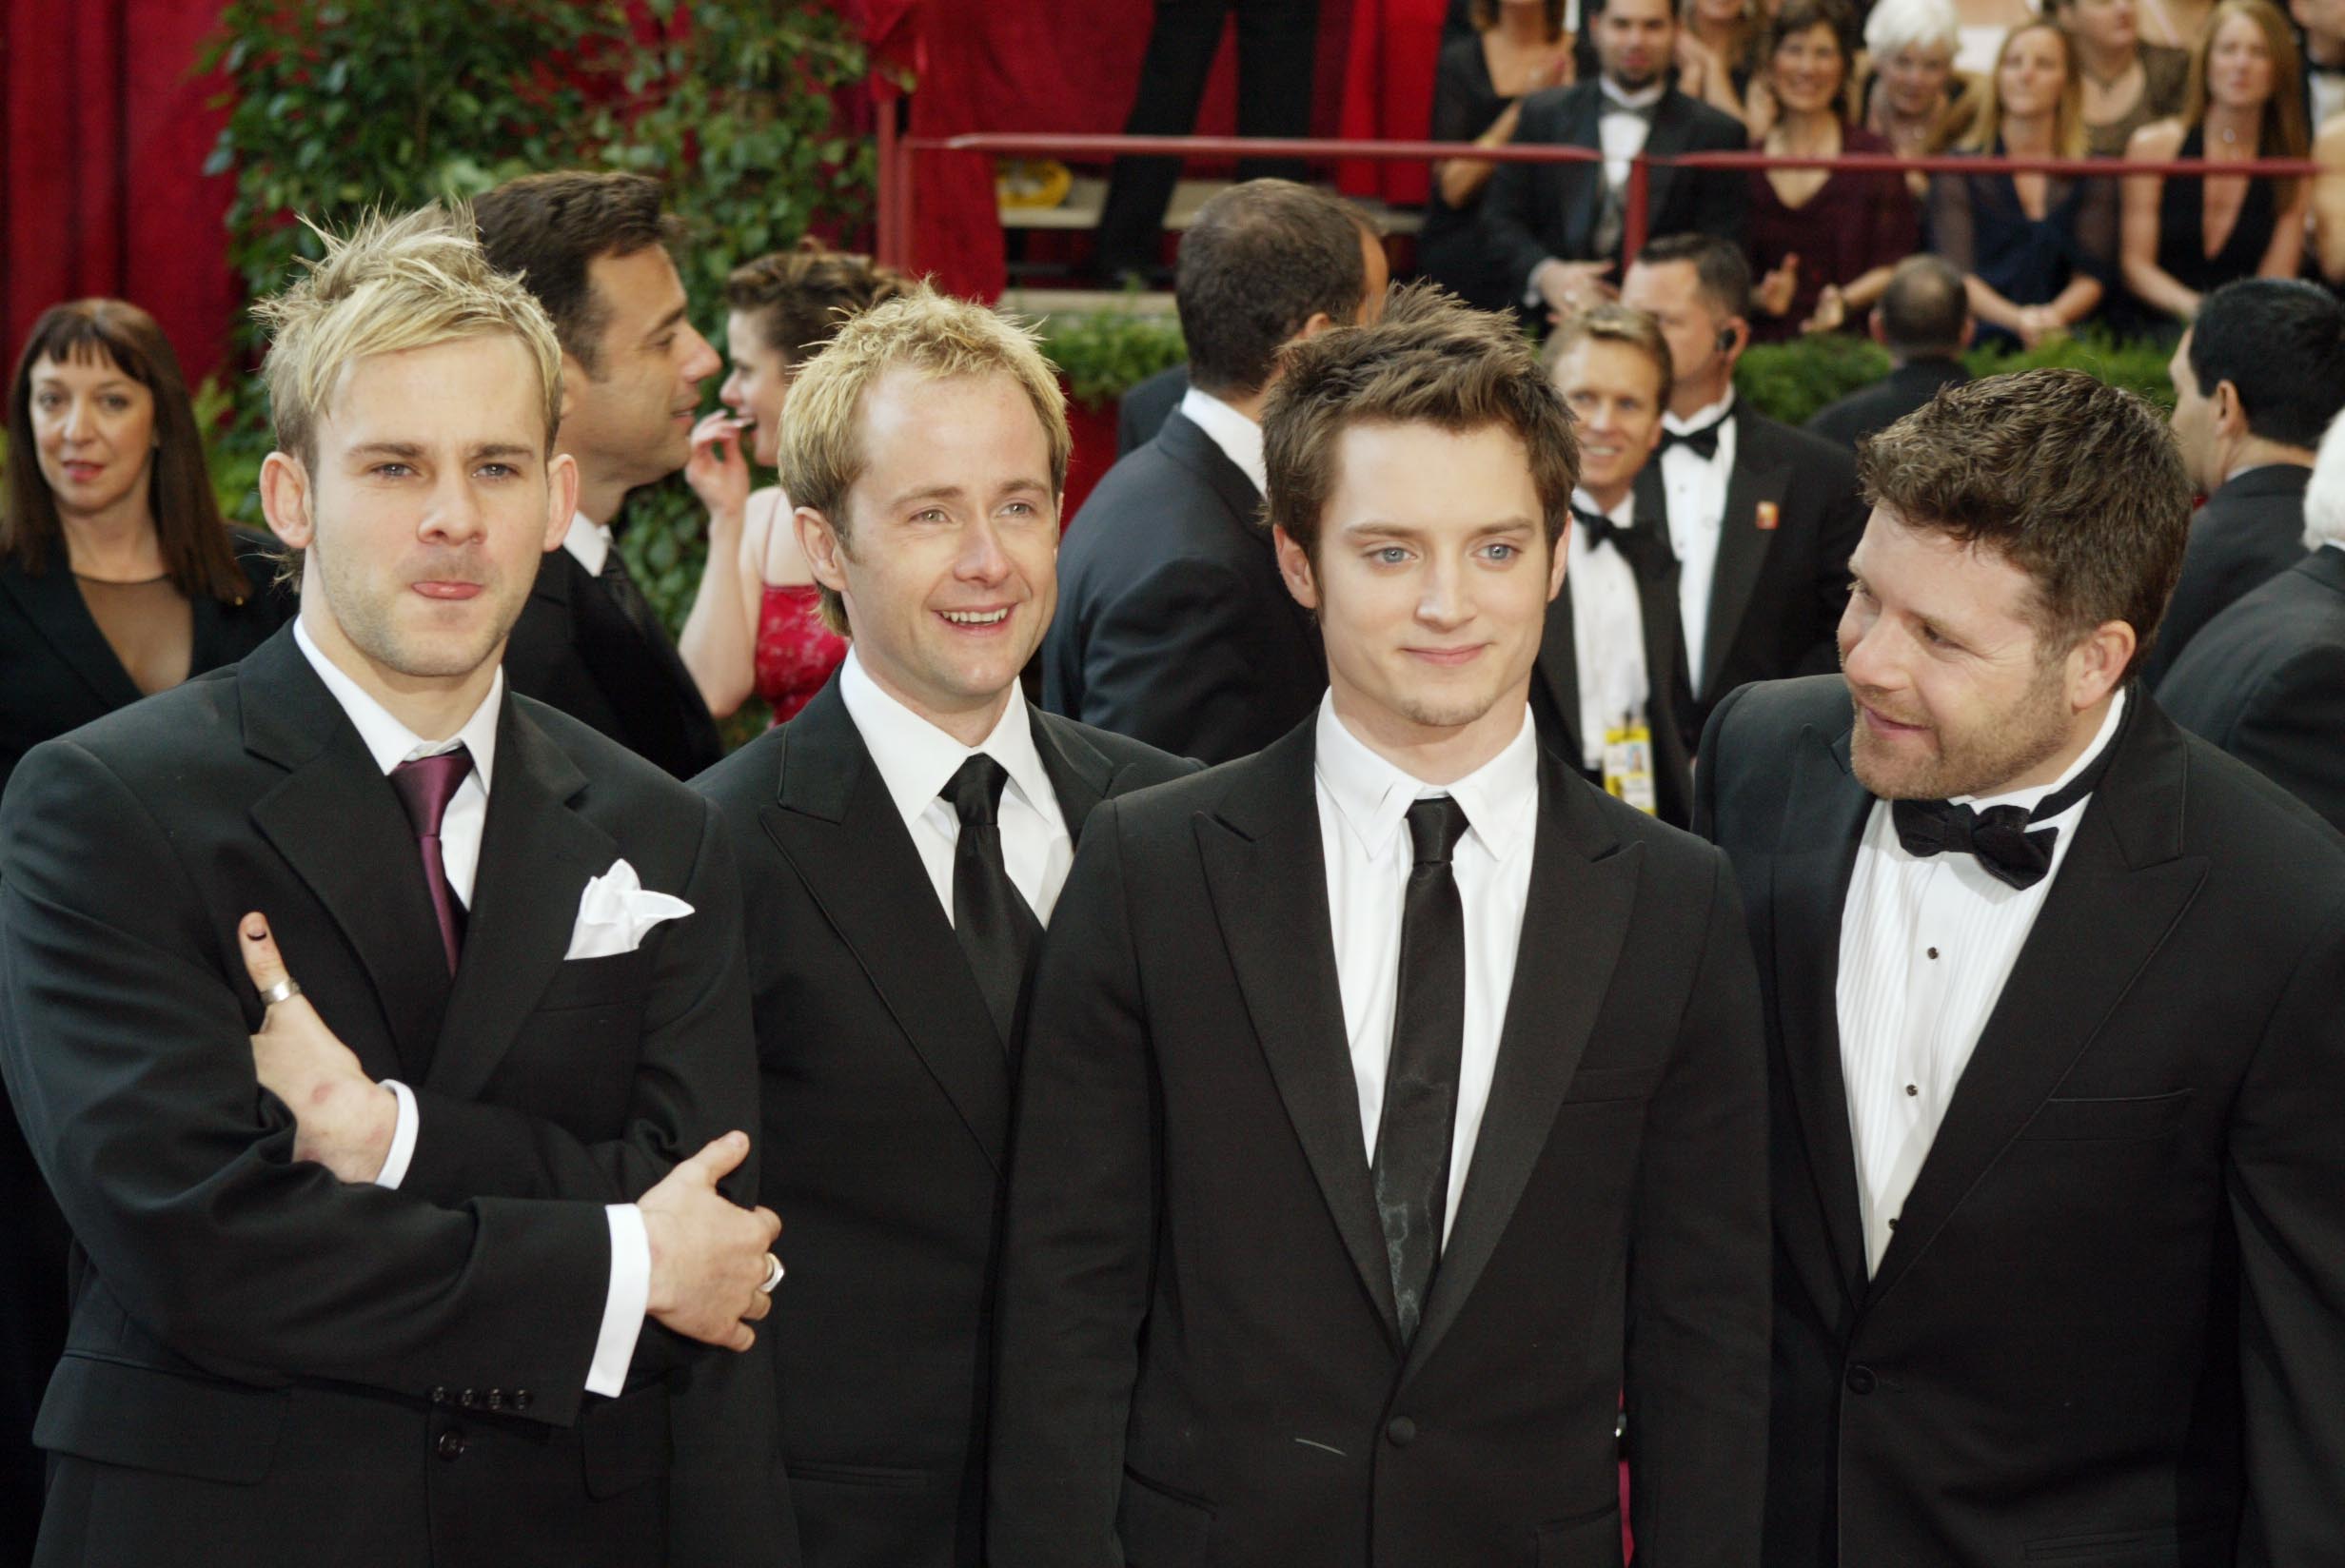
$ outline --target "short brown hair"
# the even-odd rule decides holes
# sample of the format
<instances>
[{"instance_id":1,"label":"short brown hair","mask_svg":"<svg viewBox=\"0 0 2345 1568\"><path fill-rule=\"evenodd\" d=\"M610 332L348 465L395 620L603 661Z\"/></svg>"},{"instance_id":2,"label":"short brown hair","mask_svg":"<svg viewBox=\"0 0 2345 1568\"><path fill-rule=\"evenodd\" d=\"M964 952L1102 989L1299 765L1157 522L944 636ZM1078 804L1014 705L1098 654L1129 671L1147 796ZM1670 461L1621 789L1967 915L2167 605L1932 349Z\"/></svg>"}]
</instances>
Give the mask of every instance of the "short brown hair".
<instances>
[{"instance_id":1,"label":"short brown hair","mask_svg":"<svg viewBox=\"0 0 2345 1568\"><path fill-rule=\"evenodd\" d=\"M1567 353L1584 342L1618 343L1640 352L1654 365L1659 378L1658 403L1665 407L1673 386L1673 366L1665 339L1654 319L1645 312L1607 301L1567 317L1547 339L1540 360L1551 377Z\"/></svg>"},{"instance_id":2,"label":"short brown hair","mask_svg":"<svg viewBox=\"0 0 2345 1568\"><path fill-rule=\"evenodd\" d=\"M1251 397L1267 383L1277 366L1279 349L1319 313L1342 323L1357 317L1368 288L1366 244L1375 236L1358 210L1326 189L1266 177L1244 182L1221 191L1202 205L1181 241L1176 259L1175 306L1188 353L1191 382L1199 391L1218 398Z\"/></svg>"},{"instance_id":3,"label":"short brown hair","mask_svg":"<svg viewBox=\"0 0 2345 1568\"><path fill-rule=\"evenodd\" d=\"M2112 619L2128 622L2138 641L2129 674L2146 657L2179 573L2191 512L2192 489L2169 423L2142 399L2074 369L2040 369L1991 377L1941 391L1931 402L1862 443L1858 475L1866 500L1908 528L1942 534L1961 543L1988 545L2034 579L2046 657L2063 654L2095 627Z\"/></svg>"},{"instance_id":4,"label":"short brown hair","mask_svg":"<svg viewBox=\"0 0 2345 1568\"><path fill-rule=\"evenodd\" d=\"M591 374L599 372L601 342L610 308L594 291L590 276L591 262L603 257L625 257L650 247L671 245L682 238L681 223L662 212L662 186L649 176L627 172L569 170L528 175L510 181L478 199L473 209L482 244L498 270L520 275L551 320L561 347Z\"/></svg>"},{"instance_id":5,"label":"short brown hair","mask_svg":"<svg viewBox=\"0 0 2345 1568\"><path fill-rule=\"evenodd\" d=\"M202 439L180 364L167 335L148 313L127 301L94 298L53 306L35 321L15 369L10 402L5 512L0 512L0 558L12 559L30 576L45 571L50 547L63 547L62 527L53 495L40 470L31 416L31 375L38 363L110 363L121 374L145 386L152 397L155 449L149 471L149 505L167 575L182 595L239 603L251 593L250 581L239 567L210 483Z\"/></svg>"},{"instance_id":6,"label":"short brown hair","mask_svg":"<svg viewBox=\"0 0 2345 1568\"><path fill-rule=\"evenodd\" d=\"M1063 391L1031 329L978 304L947 296L921 283L900 296L851 319L798 377L780 430L778 466L781 486L793 504L821 512L845 546L849 537L847 495L866 465L861 411L869 392L891 369L907 368L932 380L1002 374L1017 384L1034 408L1045 434L1054 496L1062 494L1072 447ZM819 610L825 624L841 636L850 635L842 598L835 590L819 588Z\"/></svg>"},{"instance_id":7,"label":"short brown hair","mask_svg":"<svg viewBox=\"0 0 2345 1568\"><path fill-rule=\"evenodd\" d=\"M1396 291L1380 323L1332 329L1291 346L1262 412L1267 485L1265 516L1315 559L1320 521L1335 484L1335 448L1344 430L1366 423L1425 423L1457 433L1497 424L1512 432L1525 445L1550 550L1562 536L1580 471L1572 417L1543 370L1530 344L1509 320L1472 309L1432 284L1420 283Z\"/></svg>"},{"instance_id":8,"label":"short brown hair","mask_svg":"<svg viewBox=\"0 0 2345 1568\"><path fill-rule=\"evenodd\" d=\"M732 270L725 284L725 300L730 309L751 319L765 344L792 363L803 360L833 339L848 319L910 290L911 279L862 255L826 250L810 239L796 249L763 255Z\"/></svg>"}]
</instances>

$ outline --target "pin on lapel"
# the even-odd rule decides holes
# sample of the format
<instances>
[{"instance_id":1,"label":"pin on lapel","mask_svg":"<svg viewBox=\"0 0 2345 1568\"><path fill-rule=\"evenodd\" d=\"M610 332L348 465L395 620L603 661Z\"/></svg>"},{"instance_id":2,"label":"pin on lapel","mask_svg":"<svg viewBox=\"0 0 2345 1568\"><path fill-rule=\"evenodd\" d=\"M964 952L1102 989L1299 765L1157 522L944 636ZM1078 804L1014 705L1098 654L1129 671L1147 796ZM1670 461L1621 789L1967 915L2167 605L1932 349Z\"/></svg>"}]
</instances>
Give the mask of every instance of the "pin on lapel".
<instances>
[{"instance_id":1,"label":"pin on lapel","mask_svg":"<svg viewBox=\"0 0 2345 1568\"><path fill-rule=\"evenodd\" d=\"M1778 503L1771 500L1763 500L1756 503L1755 525L1761 531L1772 532L1778 529L1780 521L1780 512Z\"/></svg>"}]
</instances>

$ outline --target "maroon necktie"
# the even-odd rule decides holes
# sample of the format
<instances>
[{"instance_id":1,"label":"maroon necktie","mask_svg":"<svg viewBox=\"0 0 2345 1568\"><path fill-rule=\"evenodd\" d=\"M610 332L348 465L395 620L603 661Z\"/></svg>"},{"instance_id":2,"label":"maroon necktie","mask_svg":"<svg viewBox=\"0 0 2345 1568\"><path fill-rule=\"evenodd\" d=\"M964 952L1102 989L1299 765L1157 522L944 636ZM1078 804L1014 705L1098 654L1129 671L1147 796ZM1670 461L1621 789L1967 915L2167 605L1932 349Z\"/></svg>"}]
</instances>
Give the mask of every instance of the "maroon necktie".
<instances>
[{"instance_id":1,"label":"maroon necktie","mask_svg":"<svg viewBox=\"0 0 2345 1568\"><path fill-rule=\"evenodd\" d=\"M440 834L445 809L473 766L468 751L461 746L451 751L404 762L392 769L390 776L417 837L425 882L433 902L450 974L458 969L465 914L447 880Z\"/></svg>"}]
</instances>

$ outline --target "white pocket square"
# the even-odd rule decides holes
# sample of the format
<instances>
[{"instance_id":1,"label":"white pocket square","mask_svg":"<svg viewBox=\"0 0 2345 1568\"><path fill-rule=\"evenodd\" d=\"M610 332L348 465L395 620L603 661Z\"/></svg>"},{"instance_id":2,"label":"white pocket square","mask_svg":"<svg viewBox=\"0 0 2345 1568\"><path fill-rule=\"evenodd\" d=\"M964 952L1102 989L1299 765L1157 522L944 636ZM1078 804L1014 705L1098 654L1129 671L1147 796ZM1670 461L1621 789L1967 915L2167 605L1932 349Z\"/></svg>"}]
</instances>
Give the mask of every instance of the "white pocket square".
<instances>
[{"instance_id":1,"label":"white pocket square","mask_svg":"<svg viewBox=\"0 0 2345 1568\"><path fill-rule=\"evenodd\" d=\"M636 870L622 857L604 873L589 880L583 892L564 961L619 955L637 950L646 932L658 923L693 914L693 907L680 897L642 889Z\"/></svg>"}]
</instances>

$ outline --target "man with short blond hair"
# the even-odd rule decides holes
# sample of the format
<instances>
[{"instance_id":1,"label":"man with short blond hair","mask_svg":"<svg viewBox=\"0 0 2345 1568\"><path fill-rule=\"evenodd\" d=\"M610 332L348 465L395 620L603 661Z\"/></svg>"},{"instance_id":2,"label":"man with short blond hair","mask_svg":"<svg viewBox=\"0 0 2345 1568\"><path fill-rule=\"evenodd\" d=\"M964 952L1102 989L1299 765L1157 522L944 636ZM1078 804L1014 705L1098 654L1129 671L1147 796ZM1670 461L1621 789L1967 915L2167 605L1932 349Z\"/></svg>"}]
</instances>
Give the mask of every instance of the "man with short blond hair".
<instances>
[{"instance_id":1,"label":"man with short blond hair","mask_svg":"<svg viewBox=\"0 0 2345 1568\"><path fill-rule=\"evenodd\" d=\"M983 307L922 288L859 315L798 374L783 433L779 473L829 617L853 639L842 669L788 725L749 744L697 783L723 813L744 874L754 1014L764 1072L762 1198L788 1217L793 1277L774 1301L781 1421L798 1526L795 1544L809 1568L979 1564L996 1224L1031 954L1088 821L1102 802L1185 771L1150 747L1029 707L1017 680L1050 619L1069 436L1058 381L1028 333Z\"/></svg>"},{"instance_id":2,"label":"man with short blond hair","mask_svg":"<svg viewBox=\"0 0 2345 1568\"><path fill-rule=\"evenodd\" d=\"M576 492L571 461L553 451L560 362L543 312L482 256L466 215L429 209L325 239L324 259L261 311L274 337L265 369L279 442L260 476L265 513L303 565L300 618L246 660L34 750L0 807L0 1068L78 1248L70 1338L37 1429L52 1463L38 1564L417 1564L744 1562L782 1521L758 1424L728 1431L727 1481L672 1519L668 1481L702 1460L671 1407L683 1387L763 1365L687 1343L747 1350L778 1273L775 1217L730 1201L754 1186L739 1119L755 1093L734 876L712 810L590 729L506 691L498 660L543 552L559 544Z\"/></svg>"}]
</instances>

